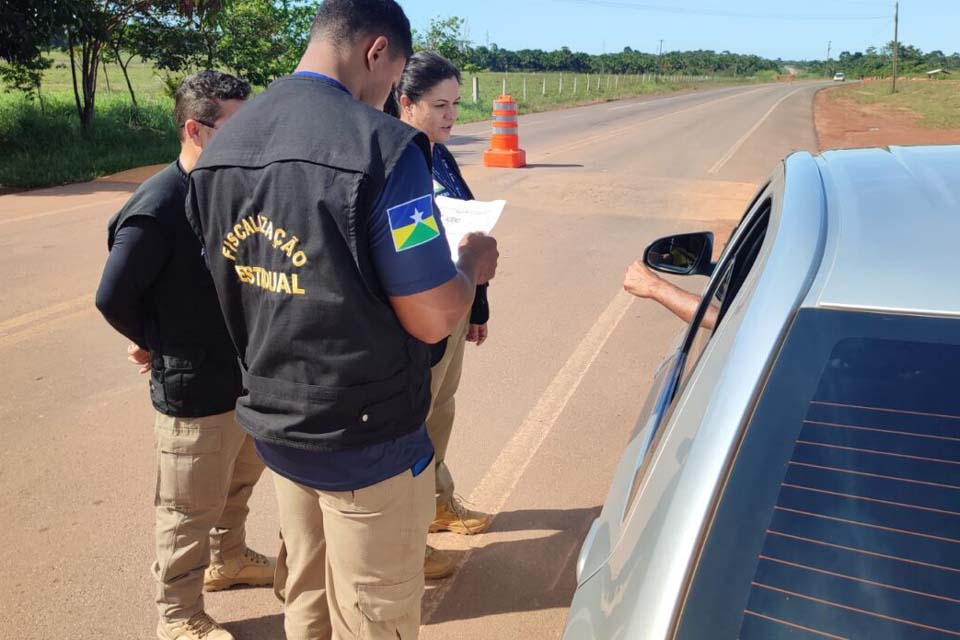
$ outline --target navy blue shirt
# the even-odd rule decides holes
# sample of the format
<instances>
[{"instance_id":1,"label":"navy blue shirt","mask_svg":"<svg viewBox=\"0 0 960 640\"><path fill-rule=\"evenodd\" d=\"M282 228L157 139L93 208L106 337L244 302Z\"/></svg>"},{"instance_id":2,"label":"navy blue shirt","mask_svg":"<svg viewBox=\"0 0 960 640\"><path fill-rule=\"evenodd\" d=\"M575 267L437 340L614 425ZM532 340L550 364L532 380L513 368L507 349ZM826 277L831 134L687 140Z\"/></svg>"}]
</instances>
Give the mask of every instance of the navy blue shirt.
<instances>
[{"instance_id":1,"label":"navy blue shirt","mask_svg":"<svg viewBox=\"0 0 960 640\"><path fill-rule=\"evenodd\" d=\"M469 200L470 198L465 184L449 164L443 154L439 152L439 147L434 146L432 155L433 161L433 169L434 191L435 196L445 196L462 200Z\"/></svg>"},{"instance_id":2,"label":"navy blue shirt","mask_svg":"<svg viewBox=\"0 0 960 640\"><path fill-rule=\"evenodd\" d=\"M425 159L419 148L411 144L398 161L373 209L369 222L370 247L373 264L385 292L390 296L403 296L423 292L443 284L457 275L439 216L433 205L431 176ZM255 444L260 457L271 470L299 484L326 491L350 491L379 483L409 469L417 475L430 464L434 451L424 424L418 430L394 440L361 449L332 452L307 451L257 440ZM346 91L342 84L331 78L311 73L301 73L340 88ZM421 222L436 230L435 234L419 228ZM416 234L404 230L410 227L418 227Z\"/></svg>"}]
</instances>

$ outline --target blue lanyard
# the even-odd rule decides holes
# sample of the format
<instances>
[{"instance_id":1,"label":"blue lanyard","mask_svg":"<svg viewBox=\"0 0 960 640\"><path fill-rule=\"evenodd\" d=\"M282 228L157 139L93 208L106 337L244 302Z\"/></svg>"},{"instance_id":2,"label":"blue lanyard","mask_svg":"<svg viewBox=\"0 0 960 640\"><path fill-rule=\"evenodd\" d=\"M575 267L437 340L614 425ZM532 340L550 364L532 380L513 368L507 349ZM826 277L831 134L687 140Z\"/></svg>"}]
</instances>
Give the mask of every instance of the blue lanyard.
<instances>
[{"instance_id":1,"label":"blue lanyard","mask_svg":"<svg viewBox=\"0 0 960 640\"><path fill-rule=\"evenodd\" d=\"M469 198L462 182L457 176L449 165L445 158L439 153L434 152L433 173L434 178L449 191L451 196L458 199L465 200Z\"/></svg>"},{"instance_id":2,"label":"blue lanyard","mask_svg":"<svg viewBox=\"0 0 960 640\"><path fill-rule=\"evenodd\" d=\"M333 78L320 73L309 71L299 71L292 74L295 76L307 77L319 80L333 87L350 94L349 89L339 81Z\"/></svg>"}]
</instances>

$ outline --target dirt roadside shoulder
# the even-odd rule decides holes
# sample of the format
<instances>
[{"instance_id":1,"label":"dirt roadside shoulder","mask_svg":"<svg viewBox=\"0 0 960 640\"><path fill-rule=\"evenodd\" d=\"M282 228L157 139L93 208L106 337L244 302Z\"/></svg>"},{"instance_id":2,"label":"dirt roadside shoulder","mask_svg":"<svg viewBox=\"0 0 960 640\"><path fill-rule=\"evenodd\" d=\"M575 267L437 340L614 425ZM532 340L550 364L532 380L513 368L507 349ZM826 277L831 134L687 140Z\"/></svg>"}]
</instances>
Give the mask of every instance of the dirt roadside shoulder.
<instances>
[{"instance_id":1,"label":"dirt roadside shoulder","mask_svg":"<svg viewBox=\"0 0 960 640\"><path fill-rule=\"evenodd\" d=\"M831 95L841 87L829 87L817 92L814 102L815 123L818 146L820 150L908 145L960 144L960 129L940 129L920 126L921 116L911 111L883 104L860 104L845 96Z\"/></svg>"}]
</instances>

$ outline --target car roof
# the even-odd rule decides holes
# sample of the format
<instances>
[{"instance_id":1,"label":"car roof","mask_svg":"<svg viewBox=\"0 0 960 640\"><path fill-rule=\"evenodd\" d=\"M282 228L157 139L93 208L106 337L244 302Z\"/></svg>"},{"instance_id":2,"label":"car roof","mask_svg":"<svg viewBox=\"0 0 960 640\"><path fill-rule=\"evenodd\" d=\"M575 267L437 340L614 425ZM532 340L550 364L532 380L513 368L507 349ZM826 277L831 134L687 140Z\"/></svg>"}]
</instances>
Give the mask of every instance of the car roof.
<instances>
[{"instance_id":1,"label":"car roof","mask_svg":"<svg viewBox=\"0 0 960 640\"><path fill-rule=\"evenodd\" d=\"M803 306L928 315L960 316L960 287L957 282L960 235L960 146L920 146L829 151L808 160L816 163L821 178L826 212L825 248L820 268Z\"/></svg>"}]
</instances>

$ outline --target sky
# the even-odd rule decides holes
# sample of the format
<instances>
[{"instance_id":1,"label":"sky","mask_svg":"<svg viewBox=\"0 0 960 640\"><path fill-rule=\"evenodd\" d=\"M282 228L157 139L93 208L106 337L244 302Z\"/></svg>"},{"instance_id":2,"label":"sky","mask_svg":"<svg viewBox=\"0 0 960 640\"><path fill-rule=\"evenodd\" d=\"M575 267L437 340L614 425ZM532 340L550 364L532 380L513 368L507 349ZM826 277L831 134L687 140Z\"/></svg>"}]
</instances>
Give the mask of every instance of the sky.
<instances>
[{"instance_id":1,"label":"sky","mask_svg":"<svg viewBox=\"0 0 960 640\"><path fill-rule=\"evenodd\" d=\"M467 19L468 37L474 45L493 43L508 49L536 48L550 50L565 46L588 53L617 52L628 46L636 50L655 53L662 38L664 51L702 49L760 55L772 59L803 60L827 58L828 43L833 59L843 51L862 51L871 46L881 47L894 38L894 0L805 0L799 2L740 0L400 0L415 29L424 30L431 18L457 16ZM900 5L900 40L926 51L941 50L948 54L960 51L960 0L901 0Z\"/></svg>"}]
</instances>

